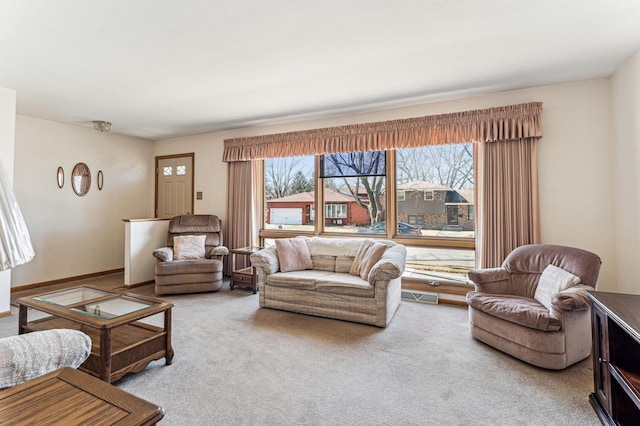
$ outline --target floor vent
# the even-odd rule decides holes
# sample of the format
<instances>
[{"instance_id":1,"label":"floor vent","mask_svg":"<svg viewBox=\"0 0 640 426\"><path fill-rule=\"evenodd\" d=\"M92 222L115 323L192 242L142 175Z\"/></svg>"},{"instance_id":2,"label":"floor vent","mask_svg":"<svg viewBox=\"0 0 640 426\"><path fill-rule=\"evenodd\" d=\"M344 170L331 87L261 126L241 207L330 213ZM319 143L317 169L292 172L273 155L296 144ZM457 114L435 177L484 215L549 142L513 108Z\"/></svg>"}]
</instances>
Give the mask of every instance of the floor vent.
<instances>
[{"instance_id":1,"label":"floor vent","mask_svg":"<svg viewBox=\"0 0 640 426\"><path fill-rule=\"evenodd\" d=\"M424 292L413 290L401 290L401 298L402 300L433 304L438 304L438 293L432 293Z\"/></svg>"}]
</instances>

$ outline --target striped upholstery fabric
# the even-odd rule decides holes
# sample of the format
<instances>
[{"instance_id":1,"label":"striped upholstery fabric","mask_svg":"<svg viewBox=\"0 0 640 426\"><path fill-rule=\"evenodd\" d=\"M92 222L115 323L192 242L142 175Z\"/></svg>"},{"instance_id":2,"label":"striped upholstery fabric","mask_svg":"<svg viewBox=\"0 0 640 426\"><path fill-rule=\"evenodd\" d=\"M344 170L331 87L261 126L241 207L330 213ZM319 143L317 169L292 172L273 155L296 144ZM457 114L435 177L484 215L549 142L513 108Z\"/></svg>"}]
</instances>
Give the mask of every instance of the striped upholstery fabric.
<instances>
[{"instance_id":1,"label":"striped upholstery fabric","mask_svg":"<svg viewBox=\"0 0 640 426\"><path fill-rule=\"evenodd\" d=\"M11 387L63 367L77 368L89 357L91 349L91 338L80 331L67 329L53 329L4 338L0 339L0 388Z\"/></svg>"},{"instance_id":2,"label":"striped upholstery fabric","mask_svg":"<svg viewBox=\"0 0 640 426\"><path fill-rule=\"evenodd\" d=\"M251 255L251 263L257 270L260 306L265 307L374 325L380 327L387 327L400 303L401 276L404 271L406 259L406 248L393 242L384 240L375 240L389 246L380 260L372 267L367 282L358 276L348 274L351 266L362 244L371 240L363 239L334 239L315 237L305 239L308 243L313 263L313 270L280 273L278 256L274 247L264 249Z\"/></svg>"}]
</instances>

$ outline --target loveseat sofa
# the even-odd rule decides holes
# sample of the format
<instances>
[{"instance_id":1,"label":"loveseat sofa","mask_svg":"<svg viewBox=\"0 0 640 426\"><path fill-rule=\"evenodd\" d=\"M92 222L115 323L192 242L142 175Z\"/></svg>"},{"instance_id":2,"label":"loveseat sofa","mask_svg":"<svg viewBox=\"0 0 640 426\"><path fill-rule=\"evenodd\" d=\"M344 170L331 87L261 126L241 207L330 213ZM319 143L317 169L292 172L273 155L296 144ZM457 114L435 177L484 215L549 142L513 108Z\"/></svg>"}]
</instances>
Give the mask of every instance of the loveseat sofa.
<instances>
[{"instance_id":1,"label":"loveseat sofa","mask_svg":"<svg viewBox=\"0 0 640 426\"><path fill-rule=\"evenodd\" d=\"M269 247L251 255L251 262L257 272L260 306L294 312L362 323L386 328L400 304L401 276L405 269L406 247L388 240L295 237L297 238L276 240L279 245ZM297 245L300 250L291 254L281 248L285 243ZM291 268L291 260L296 258L302 263Z\"/></svg>"}]
</instances>

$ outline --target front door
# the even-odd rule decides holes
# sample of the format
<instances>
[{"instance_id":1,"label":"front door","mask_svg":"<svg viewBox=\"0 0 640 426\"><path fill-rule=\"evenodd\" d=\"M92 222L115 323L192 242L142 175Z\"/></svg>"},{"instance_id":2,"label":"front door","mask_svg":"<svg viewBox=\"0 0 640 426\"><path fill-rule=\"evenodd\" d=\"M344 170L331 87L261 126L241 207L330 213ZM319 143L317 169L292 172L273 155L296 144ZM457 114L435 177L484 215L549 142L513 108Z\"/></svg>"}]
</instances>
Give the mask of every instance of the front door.
<instances>
[{"instance_id":1,"label":"front door","mask_svg":"<svg viewBox=\"0 0 640 426\"><path fill-rule=\"evenodd\" d=\"M447 208L447 224L450 225L458 225L458 206L456 205L448 205Z\"/></svg>"},{"instance_id":2,"label":"front door","mask_svg":"<svg viewBox=\"0 0 640 426\"><path fill-rule=\"evenodd\" d=\"M173 217L178 215L189 214L193 213L193 175L194 153L187 154L179 154L171 156L162 156L156 157L156 217Z\"/></svg>"}]
</instances>

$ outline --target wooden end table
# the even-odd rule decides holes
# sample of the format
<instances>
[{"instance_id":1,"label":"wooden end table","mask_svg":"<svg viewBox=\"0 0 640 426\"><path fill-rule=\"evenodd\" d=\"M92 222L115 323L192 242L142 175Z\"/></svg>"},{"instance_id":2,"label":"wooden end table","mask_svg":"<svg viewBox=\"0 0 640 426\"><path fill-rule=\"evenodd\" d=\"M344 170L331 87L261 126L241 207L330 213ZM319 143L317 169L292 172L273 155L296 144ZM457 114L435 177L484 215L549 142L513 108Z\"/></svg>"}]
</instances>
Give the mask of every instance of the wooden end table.
<instances>
[{"instance_id":1,"label":"wooden end table","mask_svg":"<svg viewBox=\"0 0 640 426\"><path fill-rule=\"evenodd\" d=\"M19 306L19 334L36 331L63 328L79 330L88 335L93 340L90 357L78 368L109 383L115 382L128 373L140 372L152 361L164 358L167 366L171 364L174 354L171 344L171 309L174 305L170 301L118 291L109 291L86 285L64 290L21 298L16 301ZM154 325L142 320L157 314L164 314L163 326ZM40 312L40 318L28 321L28 309Z\"/></svg>"},{"instance_id":2,"label":"wooden end table","mask_svg":"<svg viewBox=\"0 0 640 426\"><path fill-rule=\"evenodd\" d=\"M66 425L70 426L81 425L152 425L164 418L164 409L158 406L72 368L66 367L7 389L0 391L0 424L10 424L15 426L30 425Z\"/></svg>"},{"instance_id":3,"label":"wooden end table","mask_svg":"<svg viewBox=\"0 0 640 426\"><path fill-rule=\"evenodd\" d=\"M248 256L264 248L263 247L253 246L248 247L238 248L230 250L231 256L231 269L232 271L230 285L231 290L233 290L235 285L240 288L251 288L254 295L257 291L257 279L255 267L250 266L244 269L236 270L236 255L241 255Z\"/></svg>"}]
</instances>

